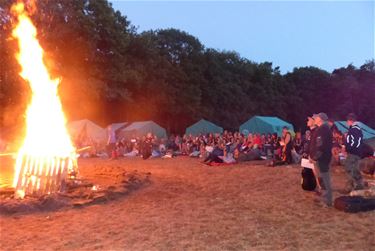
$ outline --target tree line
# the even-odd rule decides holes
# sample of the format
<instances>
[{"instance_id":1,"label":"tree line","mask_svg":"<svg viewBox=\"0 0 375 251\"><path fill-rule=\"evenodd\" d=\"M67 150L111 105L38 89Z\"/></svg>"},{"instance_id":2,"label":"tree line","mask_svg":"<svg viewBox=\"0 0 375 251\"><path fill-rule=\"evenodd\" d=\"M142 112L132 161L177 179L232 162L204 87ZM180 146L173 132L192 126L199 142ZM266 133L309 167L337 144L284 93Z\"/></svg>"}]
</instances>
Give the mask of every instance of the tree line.
<instances>
[{"instance_id":1,"label":"tree line","mask_svg":"<svg viewBox=\"0 0 375 251\"><path fill-rule=\"evenodd\" d=\"M292 72L281 74L279 69L270 62L257 63L243 57L234 51L221 51L205 47L196 37L177 29L164 29L141 32L119 11L115 11L107 0L47 0L36 2L36 10L31 17L38 30L38 37L45 51L45 60L52 75L62 77L59 90L66 116L70 120L89 118L104 126L112 122L144 120L153 120L166 128L170 133L182 133L186 127L201 118L205 118L227 129L238 130L238 126L254 115L277 116L290 122L298 129L303 129L308 115L322 111L335 119L344 119L347 113L354 111L363 122L375 128L375 61L372 59L357 68L351 64L330 72L312 66L294 68ZM12 1L0 0L0 129L7 134L1 137L9 137L23 128L25 110L31 97L30 89L18 74L20 68L15 58L17 43L11 37L11 30L14 23L9 11Z\"/></svg>"}]
</instances>

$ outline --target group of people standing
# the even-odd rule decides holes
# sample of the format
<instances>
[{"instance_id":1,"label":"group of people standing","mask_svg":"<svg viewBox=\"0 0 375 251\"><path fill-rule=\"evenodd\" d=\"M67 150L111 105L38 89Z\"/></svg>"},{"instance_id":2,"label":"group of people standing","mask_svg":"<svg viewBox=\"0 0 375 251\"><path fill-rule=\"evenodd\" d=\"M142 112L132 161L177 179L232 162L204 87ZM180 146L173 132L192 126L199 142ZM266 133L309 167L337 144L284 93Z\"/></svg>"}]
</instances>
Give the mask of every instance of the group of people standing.
<instances>
[{"instance_id":1,"label":"group of people standing","mask_svg":"<svg viewBox=\"0 0 375 251\"><path fill-rule=\"evenodd\" d=\"M324 113L319 113L307 118L307 125L310 129L311 133L311 137L309 145L308 157L310 162L314 163L315 169L314 167L315 176L317 179L317 192L321 197L323 203L328 206L332 206L333 201L330 171L330 167L332 162L333 130L328 121L328 116ZM351 113L347 117L348 132L344 136L344 145L347 155L344 164L344 168L347 175L347 181L345 189L340 192L345 193L349 193L354 190L359 190L364 188L365 186L359 167L359 162L361 158L361 152L363 141L363 136L362 131L357 121L355 114Z\"/></svg>"}]
</instances>

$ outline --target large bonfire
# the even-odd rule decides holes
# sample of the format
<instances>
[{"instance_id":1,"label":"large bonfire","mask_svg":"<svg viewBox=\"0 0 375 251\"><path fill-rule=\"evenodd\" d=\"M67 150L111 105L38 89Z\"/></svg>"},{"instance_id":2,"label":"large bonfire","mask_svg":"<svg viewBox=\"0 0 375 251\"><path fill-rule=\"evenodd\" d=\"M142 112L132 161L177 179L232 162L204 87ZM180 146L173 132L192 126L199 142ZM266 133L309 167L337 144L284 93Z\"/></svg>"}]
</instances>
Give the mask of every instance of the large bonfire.
<instances>
[{"instance_id":1,"label":"large bonfire","mask_svg":"<svg viewBox=\"0 0 375 251\"><path fill-rule=\"evenodd\" d=\"M14 38L18 40L19 52L17 55L17 59L22 69L20 74L23 79L29 83L32 91L32 100L28 107L26 115L26 121L27 125L26 134L23 143L18 152L15 169L13 184L15 188L16 197L22 198L27 194L33 195L48 194L61 190L65 179L69 173L73 172L76 165L76 154L69 135L65 126L66 122L58 92L59 79L51 79L47 68L43 61L43 50L36 36L37 32L35 27L30 19L23 3L17 3L12 8L12 12L17 20L17 24L14 29L12 34Z\"/></svg>"}]
</instances>

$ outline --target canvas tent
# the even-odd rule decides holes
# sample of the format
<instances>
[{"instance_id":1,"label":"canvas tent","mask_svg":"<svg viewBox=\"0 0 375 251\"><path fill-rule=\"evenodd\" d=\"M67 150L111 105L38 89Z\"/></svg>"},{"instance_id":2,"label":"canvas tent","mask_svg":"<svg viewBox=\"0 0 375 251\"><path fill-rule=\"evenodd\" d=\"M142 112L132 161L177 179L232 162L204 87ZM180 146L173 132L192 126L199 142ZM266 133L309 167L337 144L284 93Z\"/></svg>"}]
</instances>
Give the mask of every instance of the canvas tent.
<instances>
[{"instance_id":1,"label":"canvas tent","mask_svg":"<svg viewBox=\"0 0 375 251\"><path fill-rule=\"evenodd\" d=\"M121 126L120 127L119 123L115 124L115 128L117 137L121 138L123 137L127 139L131 139L133 137L140 137L144 136L149 132L155 135L159 138L166 138L167 136L166 130L153 121L141 121L139 122L132 122L126 123ZM117 130L116 126L118 126Z\"/></svg>"},{"instance_id":2,"label":"canvas tent","mask_svg":"<svg viewBox=\"0 0 375 251\"><path fill-rule=\"evenodd\" d=\"M107 126L106 130L110 129L109 128L109 126L111 126L113 130L118 131L125 127L125 126L129 124L128 122L122 122L118 123L113 123Z\"/></svg>"},{"instance_id":3,"label":"canvas tent","mask_svg":"<svg viewBox=\"0 0 375 251\"><path fill-rule=\"evenodd\" d=\"M294 131L293 125L277 117L259 116L255 116L250 119L241 125L239 129L242 134L245 130L249 133L277 133L279 137L282 133L282 129L285 125L289 130Z\"/></svg>"},{"instance_id":4,"label":"canvas tent","mask_svg":"<svg viewBox=\"0 0 375 251\"><path fill-rule=\"evenodd\" d=\"M190 135L196 136L200 134L215 133L221 133L223 132L223 128L213 123L203 119L202 119L200 120L194 124L186 128L185 134L188 135L192 134Z\"/></svg>"},{"instance_id":5,"label":"canvas tent","mask_svg":"<svg viewBox=\"0 0 375 251\"><path fill-rule=\"evenodd\" d=\"M361 127L364 139L367 140L373 138L375 138L375 130L371 128L365 124L361 122L359 122L359 126ZM345 133L348 131L348 126L346 122L347 121L336 121L335 124L340 131L340 132Z\"/></svg>"},{"instance_id":6,"label":"canvas tent","mask_svg":"<svg viewBox=\"0 0 375 251\"><path fill-rule=\"evenodd\" d=\"M106 140L106 133L105 129L104 129L93 122L87 119L82 119L84 120L79 120L70 122L67 124L67 128L70 135L74 143L77 145L77 144L81 146L86 145L90 145L94 143L97 144L104 144Z\"/></svg>"}]
</instances>

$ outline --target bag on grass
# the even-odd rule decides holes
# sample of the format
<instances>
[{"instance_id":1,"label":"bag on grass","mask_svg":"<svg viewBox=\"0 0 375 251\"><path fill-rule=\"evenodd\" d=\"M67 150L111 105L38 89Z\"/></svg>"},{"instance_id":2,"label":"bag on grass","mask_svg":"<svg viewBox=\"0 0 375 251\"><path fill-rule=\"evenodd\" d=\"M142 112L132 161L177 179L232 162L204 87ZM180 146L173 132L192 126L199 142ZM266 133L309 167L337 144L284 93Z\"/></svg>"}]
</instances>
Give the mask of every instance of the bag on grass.
<instances>
[{"instance_id":1,"label":"bag on grass","mask_svg":"<svg viewBox=\"0 0 375 251\"><path fill-rule=\"evenodd\" d=\"M360 153L360 157L363 158L372 157L374 154L374 150L371 146L366 143L363 143L361 146Z\"/></svg>"},{"instance_id":2,"label":"bag on grass","mask_svg":"<svg viewBox=\"0 0 375 251\"><path fill-rule=\"evenodd\" d=\"M336 198L334 202L334 207L339 210L342 211L350 213L364 212L367 211L375 210L375 198L365 198L361 196L342 196L337 198Z\"/></svg>"},{"instance_id":3,"label":"bag on grass","mask_svg":"<svg viewBox=\"0 0 375 251\"><path fill-rule=\"evenodd\" d=\"M315 176L312 169L304 167L302 170L301 174L302 178L302 189L308 191L314 191L317 185L316 181Z\"/></svg>"}]
</instances>

